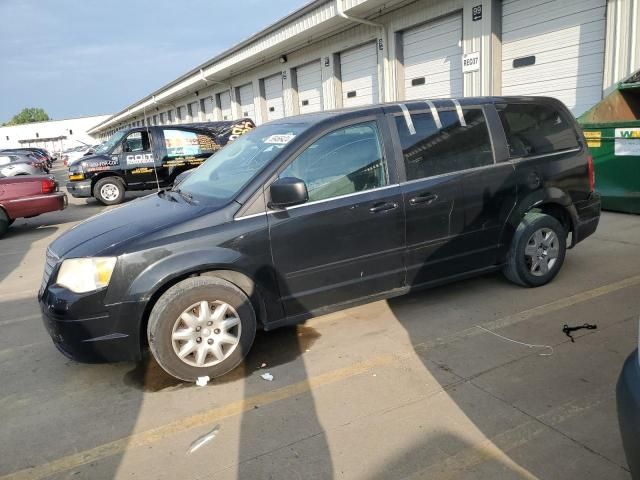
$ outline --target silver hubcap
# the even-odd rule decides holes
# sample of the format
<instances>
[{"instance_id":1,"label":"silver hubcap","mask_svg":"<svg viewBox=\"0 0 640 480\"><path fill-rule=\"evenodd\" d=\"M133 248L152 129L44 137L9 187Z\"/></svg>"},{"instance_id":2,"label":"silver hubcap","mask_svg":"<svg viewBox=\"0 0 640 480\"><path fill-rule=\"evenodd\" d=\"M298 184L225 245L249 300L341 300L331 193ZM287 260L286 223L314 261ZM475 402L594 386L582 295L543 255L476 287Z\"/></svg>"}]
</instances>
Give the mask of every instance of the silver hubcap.
<instances>
[{"instance_id":1,"label":"silver hubcap","mask_svg":"<svg viewBox=\"0 0 640 480\"><path fill-rule=\"evenodd\" d=\"M119 188L114 184L105 184L100 188L100 193L103 198L108 201L112 201L117 199L119 195Z\"/></svg>"},{"instance_id":2,"label":"silver hubcap","mask_svg":"<svg viewBox=\"0 0 640 480\"><path fill-rule=\"evenodd\" d=\"M531 273L536 276L541 276L545 275L553 268L557 261L559 254L559 241L557 235L553 230L546 228L541 228L532 234L527 243L525 250L525 261Z\"/></svg>"},{"instance_id":3,"label":"silver hubcap","mask_svg":"<svg viewBox=\"0 0 640 480\"><path fill-rule=\"evenodd\" d=\"M172 342L174 351L179 358L188 365L198 367L210 367L223 361L230 356L239 344L241 329L240 319L236 311L229 304L219 301L212 302L202 301L192 305L184 311L176 321L172 331Z\"/></svg>"}]
</instances>

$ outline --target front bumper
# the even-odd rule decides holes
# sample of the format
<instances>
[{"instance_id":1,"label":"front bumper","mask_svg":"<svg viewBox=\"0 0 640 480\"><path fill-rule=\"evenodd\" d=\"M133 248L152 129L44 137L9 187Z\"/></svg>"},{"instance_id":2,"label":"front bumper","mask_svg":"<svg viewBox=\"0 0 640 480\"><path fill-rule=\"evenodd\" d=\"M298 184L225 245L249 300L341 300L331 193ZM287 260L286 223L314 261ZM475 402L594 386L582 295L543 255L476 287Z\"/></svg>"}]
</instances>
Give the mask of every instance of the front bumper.
<instances>
[{"instance_id":1,"label":"front bumper","mask_svg":"<svg viewBox=\"0 0 640 480\"><path fill-rule=\"evenodd\" d=\"M67 190L74 198L88 198L92 196L91 179L87 180L69 182L65 185Z\"/></svg>"},{"instance_id":2,"label":"front bumper","mask_svg":"<svg viewBox=\"0 0 640 480\"><path fill-rule=\"evenodd\" d=\"M62 287L51 285L38 296L44 324L56 347L67 356L76 360L86 362L102 361L107 362L137 360L141 359L140 327L145 304L131 302L105 306L103 302L105 290L86 294L76 294Z\"/></svg>"},{"instance_id":3,"label":"front bumper","mask_svg":"<svg viewBox=\"0 0 640 480\"><path fill-rule=\"evenodd\" d=\"M638 349L632 354L626 360L618 381L616 390L618 417L623 444L627 460L634 480L640 479L640 366L638 362Z\"/></svg>"}]
</instances>

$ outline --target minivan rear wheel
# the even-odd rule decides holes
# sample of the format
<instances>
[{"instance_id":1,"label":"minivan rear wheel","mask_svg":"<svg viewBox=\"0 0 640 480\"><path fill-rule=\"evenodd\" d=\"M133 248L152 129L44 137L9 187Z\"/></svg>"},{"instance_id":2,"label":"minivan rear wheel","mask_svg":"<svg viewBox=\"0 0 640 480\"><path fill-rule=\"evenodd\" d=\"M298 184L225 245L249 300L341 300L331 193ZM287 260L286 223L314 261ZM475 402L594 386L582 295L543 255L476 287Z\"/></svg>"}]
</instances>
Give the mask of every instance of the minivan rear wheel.
<instances>
[{"instance_id":1,"label":"minivan rear wheel","mask_svg":"<svg viewBox=\"0 0 640 480\"><path fill-rule=\"evenodd\" d=\"M558 273L564 261L566 253L566 242L567 232L560 222L552 216L541 213L531 212L526 215L516 230L503 272L510 281L523 286L536 287L549 283Z\"/></svg>"},{"instance_id":2,"label":"minivan rear wheel","mask_svg":"<svg viewBox=\"0 0 640 480\"><path fill-rule=\"evenodd\" d=\"M187 381L196 381L198 377L206 376L213 378L220 376L234 369L245 357L254 341L256 330L256 316L249 299L239 288L227 281L213 277L194 277L182 281L170 288L162 295L153 308L149 320L147 331L148 340L151 352L158 363L167 373L179 379Z\"/></svg>"}]
</instances>

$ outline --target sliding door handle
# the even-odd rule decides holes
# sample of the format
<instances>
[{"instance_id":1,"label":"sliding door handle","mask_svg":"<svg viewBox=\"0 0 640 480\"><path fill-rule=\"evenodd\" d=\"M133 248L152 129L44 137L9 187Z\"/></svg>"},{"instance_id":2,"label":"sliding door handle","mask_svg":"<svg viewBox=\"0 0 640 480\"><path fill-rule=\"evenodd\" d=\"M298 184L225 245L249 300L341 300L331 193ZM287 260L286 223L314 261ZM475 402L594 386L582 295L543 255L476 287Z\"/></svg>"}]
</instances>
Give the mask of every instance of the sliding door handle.
<instances>
[{"instance_id":1,"label":"sliding door handle","mask_svg":"<svg viewBox=\"0 0 640 480\"><path fill-rule=\"evenodd\" d=\"M431 203L436 200L437 200L438 196L437 194L425 193L427 194L422 194L417 196L410 199L409 202L412 205L423 204L427 204Z\"/></svg>"},{"instance_id":2,"label":"sliding door handle","mask_svg":"<svg viewBox=\"0 0 640 480\"><path fill-rule=\"evenodd\" d=\"M392 202L383 202L385 203L380 203L376 204L368 210L372 213L377 213L392 210L397 208L398 207L398 203Z\"/></svg>"}]
</instances>

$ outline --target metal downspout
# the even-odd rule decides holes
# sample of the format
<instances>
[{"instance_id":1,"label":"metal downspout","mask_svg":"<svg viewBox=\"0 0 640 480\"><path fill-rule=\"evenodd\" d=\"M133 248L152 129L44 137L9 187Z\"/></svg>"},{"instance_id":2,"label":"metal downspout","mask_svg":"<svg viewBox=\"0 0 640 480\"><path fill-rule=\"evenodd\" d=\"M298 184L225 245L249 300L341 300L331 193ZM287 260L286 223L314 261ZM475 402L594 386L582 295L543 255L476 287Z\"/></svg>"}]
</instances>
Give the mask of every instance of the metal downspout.
<instances>
[{"instance_id":1,"label":"metal downspout","mask_svg":"<svg viewBox=\"0 0 640 480\"><path fill-rule=\"evenodd\" d=\"M388 51L388 28L383 24L359 18L349 16L344 12L343 1L345 0L336 0L336 9L338 16L339 16L347 20L375 27L380 29L383 43L383 62L381 74L381 82L382 86L381 91L381 102L385 102L388 101L387 87L388 83L388 66L389 62Z\"/></svg>"}]
</instances>

